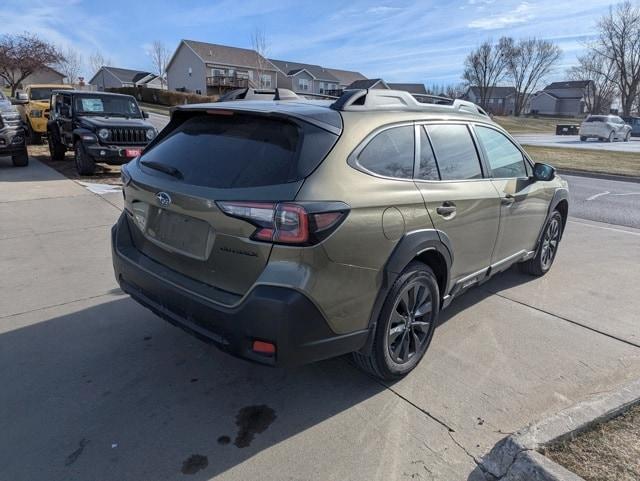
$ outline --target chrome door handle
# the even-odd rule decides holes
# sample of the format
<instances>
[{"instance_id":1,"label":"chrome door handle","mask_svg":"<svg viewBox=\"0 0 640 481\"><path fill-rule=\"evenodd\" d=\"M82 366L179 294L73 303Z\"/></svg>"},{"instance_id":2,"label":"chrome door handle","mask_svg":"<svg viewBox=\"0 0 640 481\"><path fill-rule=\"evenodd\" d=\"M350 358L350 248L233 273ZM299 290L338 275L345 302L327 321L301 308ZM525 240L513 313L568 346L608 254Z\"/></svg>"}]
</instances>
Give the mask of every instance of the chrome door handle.
<instances>
[{"instance_id":1,"label":"chrome door handle","mask_svg":"<svg viewBox=\"0 0 640 481\"><path fill-rule=\"evenodd\" d=\"M436 212L440 215L444 217L452 216L456 211L456 205L451 202L444 202L442 205L436 208Z\"/></svg>"},{"instance_id":2,"label":"chrome door handle","mask_svg":"<svg viewBox=\"0 0 640 481\"><path fill-rule=\"evenodd\" d=\"M501 200L501 203L504 205L511 205L515 201L515 197L514 196L510 194L506 194Z\"/></svg>"}]
</instances>

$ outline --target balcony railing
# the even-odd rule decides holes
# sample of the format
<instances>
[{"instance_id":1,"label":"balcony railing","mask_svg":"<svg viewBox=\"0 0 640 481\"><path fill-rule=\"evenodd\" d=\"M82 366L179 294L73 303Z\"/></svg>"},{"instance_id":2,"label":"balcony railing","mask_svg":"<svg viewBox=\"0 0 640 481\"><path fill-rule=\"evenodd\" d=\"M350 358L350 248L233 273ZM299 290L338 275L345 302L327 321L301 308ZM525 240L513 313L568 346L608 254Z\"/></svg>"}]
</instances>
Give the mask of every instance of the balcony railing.
<instances>
[{"instance_id":1,"label":"balcony railing","mask_svg":"<svg viewBox=\"0 0 640 481\"><path fill-rule=\"evenodd\" d=\"M241 88L247 88L249 85L249 79L245 77L215 75L217 76L210 76L206 78L207 87L218 87Z\"/></svg>"}]
</instances>

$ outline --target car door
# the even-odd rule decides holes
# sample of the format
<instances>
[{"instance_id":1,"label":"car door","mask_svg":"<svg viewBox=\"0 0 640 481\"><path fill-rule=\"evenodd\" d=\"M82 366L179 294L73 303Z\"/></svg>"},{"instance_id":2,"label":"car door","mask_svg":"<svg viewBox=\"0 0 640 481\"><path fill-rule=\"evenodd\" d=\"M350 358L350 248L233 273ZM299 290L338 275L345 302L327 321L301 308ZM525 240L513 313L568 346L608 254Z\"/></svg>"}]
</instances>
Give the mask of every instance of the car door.
<instances>
[{"instance_id":1,"label":"car door","mask_svg":"<svg viewBox=\"0 0 640 481\"><path fill-rule=\"evenodd\" d=\"M58 106L57 119L62 139L65 144L69 146L73 145L73 133L72 110L72 99L71 95L65 94L59 94L57 96L60 100Z\"/></svg>"},{"instance_id":2,"label":"car door","mask_svg":"<svg viewBox=\"0 0 640 481\"><path fill-rule=\"evenodd\" d=\"M486 176L469 127L466 123L427 123L417 126L418 160L415 181L422 195L434 226L448 238L453 252L453 263L450 276L454 291L473 285L484 277L490 264L499 226L500 200L492 182Z\"/></svg>"},{"instance_id":3,"label":"car door","mask_svg":"<svg viewBox=\"0 0 640 481\"><path fill-rule=\"evenodd\" d=\"M506 266L518 258L535 249L538 236L546 219L549 203L553 194L552 189L548 188L545 182L535 181L532 176L532 167L519 147L501 131L488 125L474 124L474 130L486 164L490 171L491 181L500 195L500 223L498 237L491 261L494 270Z\"/></svg>"}]
</instances>

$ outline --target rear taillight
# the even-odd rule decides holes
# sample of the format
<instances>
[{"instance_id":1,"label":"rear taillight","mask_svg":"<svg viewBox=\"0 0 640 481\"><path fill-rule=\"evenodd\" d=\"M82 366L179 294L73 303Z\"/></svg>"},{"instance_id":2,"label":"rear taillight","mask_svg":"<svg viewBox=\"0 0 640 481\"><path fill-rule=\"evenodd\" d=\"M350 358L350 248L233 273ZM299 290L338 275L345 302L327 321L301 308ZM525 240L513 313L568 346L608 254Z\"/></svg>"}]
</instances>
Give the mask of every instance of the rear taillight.
<instances>
[{"instance_id":1,"label":"rear taillight","mask_svg":"<svg viewBox=\"0 0 640 481\"><path fill-rule=\"evenodd\" d=\"M218 207L227 215L245 220L255 225L256 229L250 238L254 240L293 245L314 245L327 237L340 225L350 210L346 204L335 202L328 203L320 202L291 203L285 202L278 203L264 202L225 202L217 202Z\"/></svg>"}]
</instances>

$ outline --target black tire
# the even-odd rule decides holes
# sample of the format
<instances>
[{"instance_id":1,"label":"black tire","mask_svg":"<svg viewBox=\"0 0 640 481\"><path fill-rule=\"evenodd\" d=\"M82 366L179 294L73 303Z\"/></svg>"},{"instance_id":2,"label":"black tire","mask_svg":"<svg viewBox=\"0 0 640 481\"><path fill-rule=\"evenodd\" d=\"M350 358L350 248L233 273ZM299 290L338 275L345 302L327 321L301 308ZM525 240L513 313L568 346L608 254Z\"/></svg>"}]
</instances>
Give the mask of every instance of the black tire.
<instances>
[{"instance_id":1,"label":"black tire","mask_svg":"<svg viewBox=\"0 0 640 481\"><path fill-rule=\"evenodd\" d=\"M25 147L24 150L18 153L12 155L12 160L13 166L20 167L24 167L28 166L29 162L29 158L27 149Z\"/></svg>"},{"instance_id":2,"label":"black tire","mask_svg":"<svg viewBox=\"0 0 640 481\"><path fill-rule=\"evenodd\" d=\"M90 176L94 174L96 167L95 161L86 153L84 146L80 140L75 143L75 158L76 168L79 175L83 175Z\"/></svg>"},{"instance_id":3,"label":"black tire","mask_svg":"<svg viewBox=\"0 0 640 481\"><path fill-rule=\"evenodd\" d=\"M615 132L611 131L606 141L610 143L612 143L614 140L614 133Z\"/></svg>"},{"instance_id":4,"label":"black tire","mask_svg":"<svg viewBox=\"0 0 640 481\"><path fill-rule=\"evenodd\" d=\"M412 261L402 272L391 288L378 318L370 355L354 352L354 362L363 370L383 380L389 381L401 378L414 369L426 352L433 336L440 308L440 296L437 280L432 270L422 262Z\"/></svg>"},{"instance_id":5,"label":"black tire","mask_svg":"<svg viewBox=\"0 0 640 481\"><path fill-rule=\"evenodd\" d=\"M583 136L580 136L580 141L584 142L587 141L587 137Z\"/></svg>"},{"instance_id":6,"label":"black tire","mask_svg":"<svg viewBox=\"0 0 640 481\"><path fill-rule=\"evenodd\" d=\"M630 141L631 133L632 132L628 132L625 136L624 138L624 142L628 142Z\"/></svg>"},{"instance_id":7,"label":"black tire","mask_svg":"<svg viewBox=\"0 0 640 481\"><path fill-rule=\"evenodd\" d=\"M61 161L65 159L66 147L60 142L57 134L52 131L49 131L47 136L49 149L51 158L54 161Z\"/></svg>"},{"instance_id":8,"label":"black tire","mask_svg":"<svg viewBox=\"0 0 640 481\"><path fill-rule=\"evenodd\" d=\"M32 128L30 124L29 123L27 127L28 133L28 137L27 137L29 144L34 145L41 145L42 143L42 136L40 133L36 133Z\"/></svg>"},{"instance_id":9,"label":"black tire","mask_svg":"<svg viewBox=\"0 0 640 481\"><path fill-rule=\"evenodd\" d=\"M547 273L550 269L556 257L563 231L563 220L561 215L556 209L551 215L545 224L542 237L538 246L534 257L526 261L519 264L521 271L532 276L541 276Z\"/></svg>"}]
</instances>

